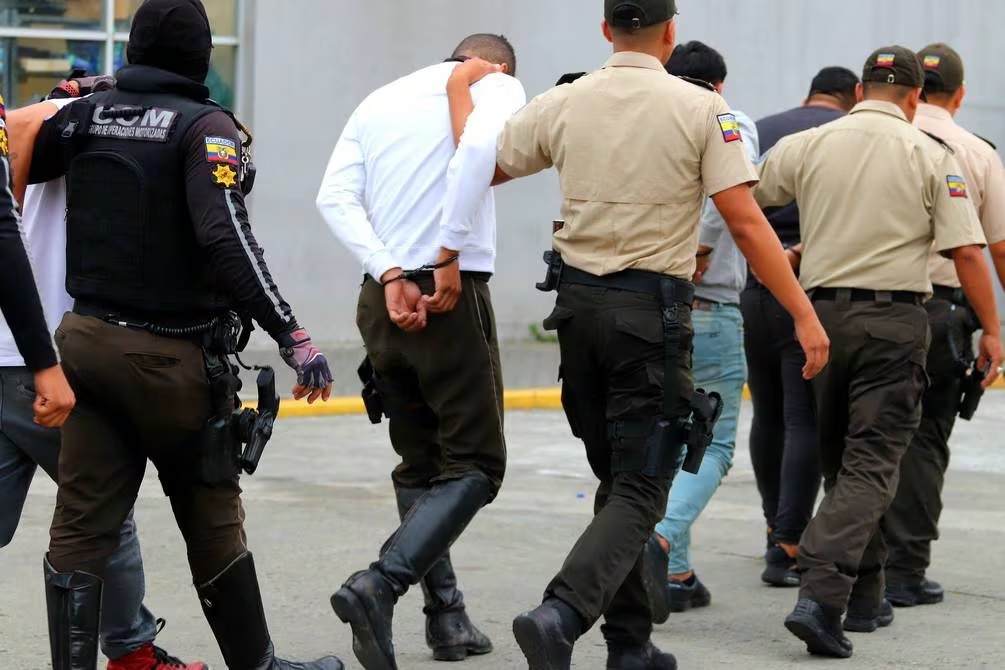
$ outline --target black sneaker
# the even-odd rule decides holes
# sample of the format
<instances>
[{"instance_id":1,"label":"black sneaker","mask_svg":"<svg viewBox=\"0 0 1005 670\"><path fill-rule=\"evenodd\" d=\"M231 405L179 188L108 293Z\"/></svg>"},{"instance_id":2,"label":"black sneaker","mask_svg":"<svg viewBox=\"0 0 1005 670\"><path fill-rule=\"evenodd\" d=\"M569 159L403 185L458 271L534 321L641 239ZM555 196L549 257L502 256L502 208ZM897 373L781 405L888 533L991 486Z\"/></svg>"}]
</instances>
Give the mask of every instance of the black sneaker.
<instances>
[{"instance_id":1,"label":"black sneaker","mask_svg":"<svg viewBox=\"0 0 1005 670\"><path fill-rule=\"evenodd\" d=\"M878 629L890 626L894 620L894 612L893 607L889 601L884 599L879 606L878 610L867 612L850 603L848 611L843 624L843 629L848 632L871 633Z\"/></svg>"},{"instance_id":2,"label":"black sneaker","mask_svg":"<svg viewBox=\"0 0 1005 670\"><path fill-rule=\"evenodd\" d=\"M711 596L709 591L694 573L689 580L681 581L669 579L667 587L669 593L670 611L677 613L684 612L690 609L710 606Z\"/></svg>"},{"instance_id":3,"label":"black sneaker","mask_svg":"<svg viewBox=\"0 0 1005 670\"><path fill-rule=\"evenodd\" d=\"M766 566L761 576L762 582L777 587L798 587L801 580L797 568L795 559L791 558L781 547L774 545L765 552L765 562Z\"/></svg>"},{"instance_id":4,"label":"black sneaker","mask_svg":"<svg viewBox=\"0 0 1005 670\"><path fill-rule=\"evenodd\" d=\"M824 606L812 600L801 598L793 611L785 620L785 627L793 634L805 643L809 654L839 658L850 658L853 652L853 646L841 630L841 611Z\"/></svg>"},{"instance_id":5,"label":"black sneaker","mask_svg":"<svg viewBox=\"0 0 1005 670\"><path fill-rule=\"evenodd\" d=\"M944 589L936 582L923 579L916 584L898 583L888 583L886 589L886 599L890 601L893 606L902 607L909 607L941 603L944 599Z\"/></svg>"}]
</instances>

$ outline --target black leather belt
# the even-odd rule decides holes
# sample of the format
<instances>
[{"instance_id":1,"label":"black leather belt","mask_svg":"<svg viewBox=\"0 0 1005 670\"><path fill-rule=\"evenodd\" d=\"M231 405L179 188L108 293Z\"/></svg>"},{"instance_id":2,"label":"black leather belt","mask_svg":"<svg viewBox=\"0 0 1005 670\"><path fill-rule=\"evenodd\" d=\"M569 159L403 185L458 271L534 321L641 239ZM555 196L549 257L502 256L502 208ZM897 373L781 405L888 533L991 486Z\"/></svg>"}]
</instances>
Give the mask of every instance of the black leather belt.
<instances>
[{"instance_id":1,"label":"black leather belt","mask_svg":"<svg viewBox=\"0 0 1005 670\"><path fill-rule=\"evenodd\" d=\"M468 278L474 281L488 283L492 277L492 273L487 272L469 271L461 271L460 273L462 278ZM433 271L418 273L418 277L431 279L435 276ZM379 281L368 274L364 274L364 281Z\"/></svg>"},{"instance_id":2,"label":"black leather belt","mask_svg":"<svg viewBox=\"0 0 1005 670\"><path fill-rule=\"evenodd\" d=\"M958 288L940 285L933 285L933 298L950 302L959 305L964 305L968 304L962 288Z\"/></svg>"},{"instance_id":3,"label":"black leather belt","mask_svg":"<svg viewBox=\"0 0 1005 670\"><path fill-rule=\"evenodd\" d=\"M925 301L923 294L907 291L878 291L866 289L850 288L836 288L827 287L814 289L810 292L812 301L842 301L857 302L898 303L920 305Z\"/></svg>"},{"instance_id":4,"label":"black leather belt","mask_svg":"<svg viewBox=\"0 0 1005 670\"><path fill-rule=\"evenodd\" d=\"M166 329L170 330L185 331L184 336L194 335L209 330L217 317L210 314L181 318L177 316L169 315L139 314L131 312L127 313L117 308L86 301L76 300L72 308L73 313L81 316L98 318L109 323L125 327L146 330Z\"/></svg>"},{"instance_id":5,"label":"black leather belt","mask_svg":"<svg viewBox=\"0 0 1005 670\"><path fill-rule=\"evenodd\" d=\"M566 265L563 269L561 279L561 284L570 284L626 291L652 295L660 298L662 283L669 280L674 284L675 294L674 298L677 302L691 306L694 301L694 285L690 282L651 272L636 270L625 270L607 275L600 276L591 274Z\"/></svg>"}]
</instances>

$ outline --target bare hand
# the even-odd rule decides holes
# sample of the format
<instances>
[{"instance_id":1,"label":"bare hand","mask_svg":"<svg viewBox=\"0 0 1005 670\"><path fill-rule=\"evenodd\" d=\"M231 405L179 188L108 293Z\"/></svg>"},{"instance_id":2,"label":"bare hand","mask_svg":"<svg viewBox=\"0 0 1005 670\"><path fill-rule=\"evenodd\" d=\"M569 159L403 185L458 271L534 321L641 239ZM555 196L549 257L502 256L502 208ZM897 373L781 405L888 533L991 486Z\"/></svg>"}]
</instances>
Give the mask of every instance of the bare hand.
<instances>
[{"instance_id":1,"label":"bare hand","mask_svg":"<svg viewBox=\"0 0 1005 670\"><path fill-rule=\"evenodd\" d=\"M444 267L434 271L435 293L431 298L427 297L423 299L431 313L444 313L452 311L457 305L462 289L461 275L459 261L455 260ZM458 252L442 248L436 262L438 264L443 263L456 256Z\"/></svg>"},{"instance_id":2,"label":"bare hand","mask_svg":"<svg viewBox=\"0 0 1005 670\"><path fill-rule=\"evenodd\" d=\"M992 385L999 375L999 370L1003 361L1003 352L1001 340L999 334L989 334L985 333L980 336L979 347L978 366L983 370L990 362L990 368L988 373L982 383L982 387L986 389Z\"/></svg>"},{"instance_id":3,"label":"bare hand","mask_svg":"<svg viewBox=\"0 0 1005 670\"><path fill-rule=\"evenodd\" d=\"M405 280L388 281L384 287L386 307L390 318L401 329L406 332L416 332L425 328L427 321L427 311L426 304L419 286L413 282ZM388 277L396 276L388 272L381 280L386 282Z\"/></svg>"},{"instance_id":4,"label":"bare hand","mask_svg":"<svg viewBox=\"0 0 1005 670\"><path fill-rule=\"evenodd\" d=\"M696 270L693 279L693 283L699 283L709 268L711 260L711 255L696 256ZM701 248L698 252L702 252Z\"/></svg>"},{"instance_id":5,"label":"bare hand","mask_svg":"<svg viewBox=\"0 0 1005 670\"><path fill-rule=\"evenodd\" d=\"M815 314L811 313L807 316L795 321L796 336L804 352L807 361L803 369L803 379L810 380L817 376L827 364L829 358L830 342L825 330Z\"/></svg>"},{"instance_id":6,"label":"bare hand","mask_svg":"<svg viewBox=\"0 0 1005 670\"><path fill-rule=\"evenodd\" d=\"M39 425L52 428L61 427L66 421L75 405L75 396L67 381L62 369L58 364L47 369L35 373L34 378L36 393L36 398L33 405L34 413L34 422Z\"/></svg>"},{"instance_id":7,"label":"bare hand","mask_svg":"<svg viewBox=\"0 0 1005 670\"><path fill-rule=\"evenodd\" d=\"M453 83L456 84L462 84L469 87L482 79L489 74L502 72L504 68L500 65L491 63L480 58L474 57L463 62L456 66L448 80L448 86Z\"/></svg>"}]
</instances>

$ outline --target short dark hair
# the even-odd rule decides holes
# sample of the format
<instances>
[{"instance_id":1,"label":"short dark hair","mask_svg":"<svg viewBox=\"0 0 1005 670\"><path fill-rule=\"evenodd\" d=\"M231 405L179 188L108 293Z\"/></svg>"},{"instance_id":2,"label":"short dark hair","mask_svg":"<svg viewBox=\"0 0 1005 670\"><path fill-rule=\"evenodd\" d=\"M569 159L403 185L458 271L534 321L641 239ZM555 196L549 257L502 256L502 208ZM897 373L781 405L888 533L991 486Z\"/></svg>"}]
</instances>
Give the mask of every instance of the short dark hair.
<instances>
[{"instance_id":1,"label":"short dark hair","mask_svg":"<svg viewBox=\"0 0 1005 670\"><path fill-rule=\"evenodd\" d=\"M839 97L846 96L854 97L857 86L860 82L859 77L852 71L846 68L838 66L830 66L822 69L812 80L808 97L820 94L834 95Z\"/></svg>"},{"instance_id":2,"label":"short dark hair","mask_svg":"<svg viewBox=\"0 0 1005 670\"><path fill-rule=\"evenodd\" d=\"M863 92L865 97L884 97L892 99L898 102L904 101L911 93L917 89L913 86L897 84L890 84L882 82L868 82L863 82Z\"/></svg>"},{"instance_id":3,"label":"short dark hair","mask_svg":"<svg viewBox=\"0 0 1005 670\"><path fill-rule=\"evenodd\" d=\"M684 76L704 81L714 85L724 82L727 76L727 68L724 58L718 51L699 41L692 41L677 45L672 53L666 67L668 73L677 76Z\"/></svg>"},{"instance_id":4,"label":"short dark hair","mask_svg":"<svg viewBox=\"0 0 1005 670\"><path fill-rule=\"evenodd\" d=\"M481 33L468 36L457 46L452 55L453 58L470 57L476 57L498 65L506 64L510 67L508 74L515 76L516 72L516 57L514 48L507 38L502 35Z\"/></svg>"}]
</instances>

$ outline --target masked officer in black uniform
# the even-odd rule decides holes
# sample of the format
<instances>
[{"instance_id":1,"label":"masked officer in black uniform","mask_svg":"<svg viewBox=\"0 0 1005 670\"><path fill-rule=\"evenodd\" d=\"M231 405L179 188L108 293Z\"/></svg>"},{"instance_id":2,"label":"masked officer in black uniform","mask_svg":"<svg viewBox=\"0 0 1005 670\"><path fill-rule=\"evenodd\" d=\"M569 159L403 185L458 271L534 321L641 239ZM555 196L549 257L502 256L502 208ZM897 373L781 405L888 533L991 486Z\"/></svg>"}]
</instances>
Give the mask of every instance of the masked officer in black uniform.
<instances>
[{"instance_id":1,"label":"masked officer in black uniform","mask_svg":"<svg viewBox=\"0 0 1005 670\"><path fill-rule=\"evenodd\" d=\"M258 322L279 344L283 359L299 373L295 397L328 398L333 380L328 365L278 292L251 230L244 201L250 166L233 117L208 101L207 77L212 46L210 24L200 0L149 0L136 12L128 47L129 66L118 72L116 89L73 102L43 126L36 141L30 181L41 182L67 175L67 287L76 304L55 333L63 363L79 403L64 429L59 477L60 485L44 569L54 670L95 669L103 569L140 485L148 458L154 462L187 546L189 562L201 603L229 670L341 670L343 664L333 656L302 665L276 659L267 627L252 558L246 547L239 483L239 446L230 436L235 387L225 356L236 349L228 312L234 308Z\"/></svg>"}]
</instances>

